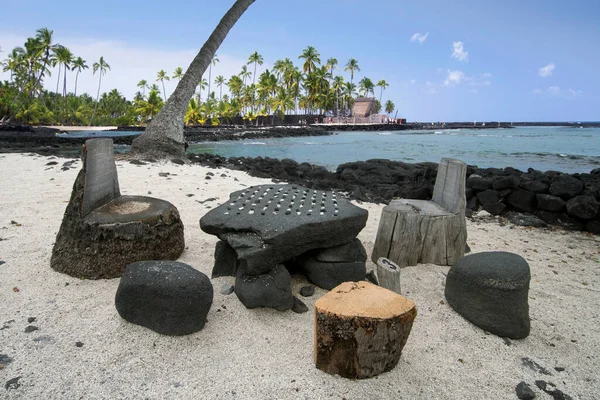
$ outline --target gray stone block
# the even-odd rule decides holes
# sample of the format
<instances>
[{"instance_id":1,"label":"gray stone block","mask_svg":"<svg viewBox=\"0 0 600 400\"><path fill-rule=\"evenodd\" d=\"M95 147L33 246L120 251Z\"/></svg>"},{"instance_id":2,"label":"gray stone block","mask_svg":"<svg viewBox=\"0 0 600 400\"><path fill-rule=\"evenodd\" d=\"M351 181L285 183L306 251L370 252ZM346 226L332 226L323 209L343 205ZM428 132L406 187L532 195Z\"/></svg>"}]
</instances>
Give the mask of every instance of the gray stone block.
<instances>
[{"instance_id":1,"label":"gray stone block","mask_svg":"<svg viewBox=\"0 0 600 400\"><path fill-rule=\"evenodd\" d=\"M311 282L324 289L330 290L344 282L354 282L364 280L366 276L366 265L365 261L359 262L321 262L314 258L309 258L304 261L302 265L302 271Z\"/></svg>"},{"instance_id":2,"label":"gray stone block","mask_svg":"<svg viewBox=\"0 0 600 400\"><path fill-rule=\"evenodd\" d=\"M449 270L446 281L445 295L448 302L458 313L475 325L498 336L519 339L527 337L530 332L530 326L528 296L530 277L530 271L528 263L519 255L506 252L484 252L469 255L462 258Z\"/></svg>"},{"instance_id":3,"label":"gray stone block","mask_svg":"<svg viewBox=\"0 0 600 400\"><path fill-rule=\"evenodd\" d=\"M291 309L294 304L294 297L291 290L291 278L289 273L283 265L278 265L266 274L258 275L249 275L245 274L243 268L238 268L235 284L235 293L244 306L249 309L264 307L272 308L281 311L285 311Z\"/></svg>"}]
</instances>

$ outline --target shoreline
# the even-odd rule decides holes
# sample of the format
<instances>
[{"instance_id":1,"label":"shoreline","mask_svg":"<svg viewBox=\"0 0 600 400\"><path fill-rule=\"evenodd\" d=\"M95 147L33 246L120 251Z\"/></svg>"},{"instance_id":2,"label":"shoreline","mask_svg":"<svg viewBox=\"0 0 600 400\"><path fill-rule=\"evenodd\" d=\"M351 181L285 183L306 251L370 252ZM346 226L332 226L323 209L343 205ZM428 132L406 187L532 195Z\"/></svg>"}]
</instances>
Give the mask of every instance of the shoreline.
<instances>
[{"instance_id":1,"label":"shoreline","mask_svg":"<svg viewBox=\"0 0 600 400\"><path fill-rule=\"evenodd\" d=\"M596 372L600 367L600 328L597 322L596 298L600 287L600 255L598 239L583 233L528 228L504 224L494 217L467 219L468 243L472 253L487 251L507 251L522 255L532 268L529 301L532 331L525 340L502 339L475 327L455 312L444 299L444 283L448 267L425 264L401 269L403 294L417 304L418 314L398 366L374 379L354 381L326 374L315 368L313 358L314 302L328 292L318 287L313 297L301 297L310 310L303 315L266 309L246 310L234 294L222 295L220 289L233 283L231 276L211 280L216 293L203 331L180 337L163 336L120 319L113 302L119 279L93 281L74 278L50 269L50 252L81 163L40 155L0 154L2 193L0 231L0 292L7 301L0 302L0 363L0 384L19 377L17 389L0 388L7 399L30 398L190 398L202 393L203 398L237 399L360 398L385 399L397 397L458 399L471 398L500 399L515 398L515 389L522 380L541 398L548 397L534 382L551 382L572 398L593 398L600 390L600 381ZM198 221L206 212L228 199L228 194L248 186L269 183L273 180L252 177L243 172L220 168L216 170L195 164L153 163L138 166L125 160L116 161L122 194L150 194L175 204L185 225L186 249L179 260L210 276L216 238L201 231ZM359 235L369 255L372 251L382 205L354 202L369 211L367 225ZM295 295L308 282L299 276L292 276L292 288ZM36 330L27 334L26 326L34 326ZM367 270L375 269L368 259Z\"/></svg>"}]
</instances>

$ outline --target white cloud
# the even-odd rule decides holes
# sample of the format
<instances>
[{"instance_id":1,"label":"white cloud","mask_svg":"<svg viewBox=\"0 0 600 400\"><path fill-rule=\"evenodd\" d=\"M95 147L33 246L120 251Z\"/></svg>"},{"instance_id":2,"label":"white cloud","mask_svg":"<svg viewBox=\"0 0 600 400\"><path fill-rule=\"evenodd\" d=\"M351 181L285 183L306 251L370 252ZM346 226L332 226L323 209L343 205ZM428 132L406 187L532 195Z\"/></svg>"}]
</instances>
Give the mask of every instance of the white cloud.
<instances>
[{"instance_id":1,"label":"white cloud","mask_svg":"<svg viewBox=\"0 0 600 400\"><path fill-rule=\"evenodd\" d=\"M474 94L478 94L478 90L476 89L470 89L470 92Z\"/></svg>"},{"instance_id":2,"label":"white cloud","mask_svg":"<svg viewBox=\"0 0 600 400\"><path fill-rule=\"evenodd\" d=\"M555 96L560 94L560 87L556 86L551 86L547 89L548 91L548 93Z\"/></svg>"},{"instance_id":3,"label":"white cloud","mask_svg":"<svg viewBox=\"0 0 600 400\"><path fill-rule=\"evenodd\" d=\"M492 77L492 73L484 73L482 76L486 78L488 78Z\"/></svg>"},{"instance_id":4,"label":"white cloud","mask_svg":"<svg viewBox=\"0 0 600 400\"><path fill-rule=\"evenodd\" d=\"M444 81L444 85L447 86L452 86L460 84L464 77L464 73L461 71L450 71L449 69L448 74L446 80Z\"/></svg>"},{"instance_id":5,"label":"white cloud","mask_svg":"<svg viewBox=\"0 0 600 400\"><path fill-rule=\"evenodd\" d=\"M416 33L413 35L412 36L410 40L411 42L415 42L417 41L421 44L426 40L429 34L429 32L425 33L427 34Z\"/></svg>"},{"instance_id":6,"label":"white cloud","mask_svg":"<svg viewBox=\"0 0 600 400\"><path fill-rule=\"evenodd\" d=\"M555 64L553 63L549 63L549 64L543 67L539 68L538 72L539 76L544 77L546 77L551 76L555 68Z\"/></svg>"},{"instance_id":7,"label":"white cloud","mask_svg":"<svg viewBox=\"0 0 600 400\"><path fill-rule=\"evenodd\" d=\"M451 57L464 62L468 62L468 52L464 51L464 43L460 41L456 41L458 42L453 42L453 52Z\"/></svg>"},{"instance_id":8,"label":"white cloud","mask_svg":"<svg viewBox=\"0 0 600 400\"><path fill-rule=\"evenodd\" d=\"M538 88L535 89L531 92L534 94L542 94L543 92L544 91Z\"/></svg>"},{"instance_id":9,"label":"white cloud","mask_svg":"<svg viewBox=\"0 0 600 400\"><path fill-rule=\"evenodd\" d=\"M434 94L438 93L438 91L435 86L435 85L428 81L425 82L426 88L424 92L424 93L429 94Z\"/></svg>"},{"instance_id":10,"label":"white cloud","mask_svg":"<svg viewBox=\"0 0 600 400\"><path fill-rule=\"evenodd\" d=\"M412 84L416 84L417 81L415 79L411 79L410 82Z\"/></svg>"},{"instance_id":11,"label":"white cloud","mask_svg":"<svg viewBox=\"0 0 600 400\"><path fill-rule=\"evenodd\" d=\"M71 38L55 35L54 41L62 44L70 49L76 57L82 57L90 68L84 71L79 75L77 92L80 94L86 92L95 98L98 85L98 74L92 74L92 66L102 55L111 68L102 78L102 92L115 88L128 99L132 101L134 94L138 91L137 84L141 79L146 79L150 85L156 83L161 89L162 95L162 86L160 82L155 82L157 73L163 68L171 77L176 67L181 66L185 71L197 53L199 49L144 48L122 41L108 41L99 39ZM211 89L219 97L219 90L214 83L216 75L223 75L227 80L234 74L238 74L246 61L227 54L218 53L219 63L212 67L211 82ZM7 53L17 46L23 46L26 38L0 32L0 42L3 51ZM51 77L47 78L44 83L45 88L52 91L56 90L56 82L58 74L58 68L53 68ZM177 84L177 80L165 81L166 96L171 95ZM71 72L67 76L67 84L69 91L73 91L75 74ZM9 80L9 73L0 72L0 80ZM258 66L257 75L270 66L265 62L264 66ZM204 75L208 81L208 70ZM226 87L223 87L223 93L226 93ZM0 59L4 58L5 54L1 54ZM203 96L207 95L205 89Z\"/></svg>"}]
</instances>

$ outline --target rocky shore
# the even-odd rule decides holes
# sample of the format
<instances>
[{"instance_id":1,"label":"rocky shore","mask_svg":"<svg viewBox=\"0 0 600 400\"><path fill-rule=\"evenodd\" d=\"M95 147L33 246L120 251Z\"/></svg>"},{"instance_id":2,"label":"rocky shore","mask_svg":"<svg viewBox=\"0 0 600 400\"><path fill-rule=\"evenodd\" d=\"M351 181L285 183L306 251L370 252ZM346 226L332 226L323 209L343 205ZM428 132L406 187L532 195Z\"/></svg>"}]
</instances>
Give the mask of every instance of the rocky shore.
<instances>
[{"instance_id":1,"label":"rocky shore","mask_svg":"<svg viewBox=\"0 0 600 400\"><path fill-rule=\"evenodd\" d=\"M525 172L510 168L480 168L470 165L467 170L467 215L483 210L494 216L501 216L518 225L543 227L551 225L571 230L582 230L600 234L600 168L584 174L569 174L553 171L544 172L531 169ZM187 157L194 163L215 168L220 167L244 171L253 176L301 184L312 188L340 190L347 193L350 198L366 202L387 203L394 198L428 199L432 196L438 165L434 163L408 163L379 159L341 164L334 173L322 167L287 159L279 160L267 157L246 158L240 157L225 158L217 155L201 154L191 154Z\"/></svg>"}]
</instances>

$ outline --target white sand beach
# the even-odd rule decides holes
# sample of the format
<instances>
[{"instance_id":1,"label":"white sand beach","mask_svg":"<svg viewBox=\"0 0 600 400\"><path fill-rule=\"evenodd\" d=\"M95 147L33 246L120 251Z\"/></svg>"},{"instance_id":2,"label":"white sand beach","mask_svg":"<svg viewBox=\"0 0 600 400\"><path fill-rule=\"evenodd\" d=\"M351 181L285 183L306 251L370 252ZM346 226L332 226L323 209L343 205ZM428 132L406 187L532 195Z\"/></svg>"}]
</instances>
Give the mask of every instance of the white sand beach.
<instances>
[{"instance_id":1,"label":"white sand beach","mask_svg":"<svg viewBox=\"0 0 600 400\"><path fill-rule=\"evenodd\" d=\"M120 279L92 281L76 279L50 269L51 250L81 162L65 172L61 168L66 159L35 155L1 154L0 163L0 277L0 398L13 399L516 399L515 386L525 380L541 400L552 398L534 385L537 380L550 382L573 399L598 399L600 387L600 237L578 232L517 227L493 219L468 221L468 244L473 252L504 250L522 255L529 263L532 275L529 298L532 334L524 340L507 340L482 331L458 315L444 300L444 282L448 267L424 265L402 269L403 294L417 304L418 314L397 368L372 379L354 381L327 374L315 368L313 358L314 302L327 292L318 288L313 297L303 298L297 292L308 282L300 276L293 277L293 291L309 306L309 313L280 312L268 309L247 310L234 295L221 295L221 286L233 284L233 277L212 279L215 293L207 324L202 331L183 337L163 336L119 318L113 299ZM216 237L201 232L198 221L209 209L227 200L229 193L246 186L271 182L226 169L213 170L195 165L158 164L138 165L117 161L122 194L148 195L175 203L185 225L186 249L179 260L210 276ZM370 255L373 246L382 205L356 204L369 210L368 224L359 236ZM6 382L19 376L17 388L5 388ZM39 328L31 333L24 332L29 325ZM210 181L204 178L209 171L215 174ZM169 177L161 177L158 172L169 172Z\"/></svg>"}]
</instances>

